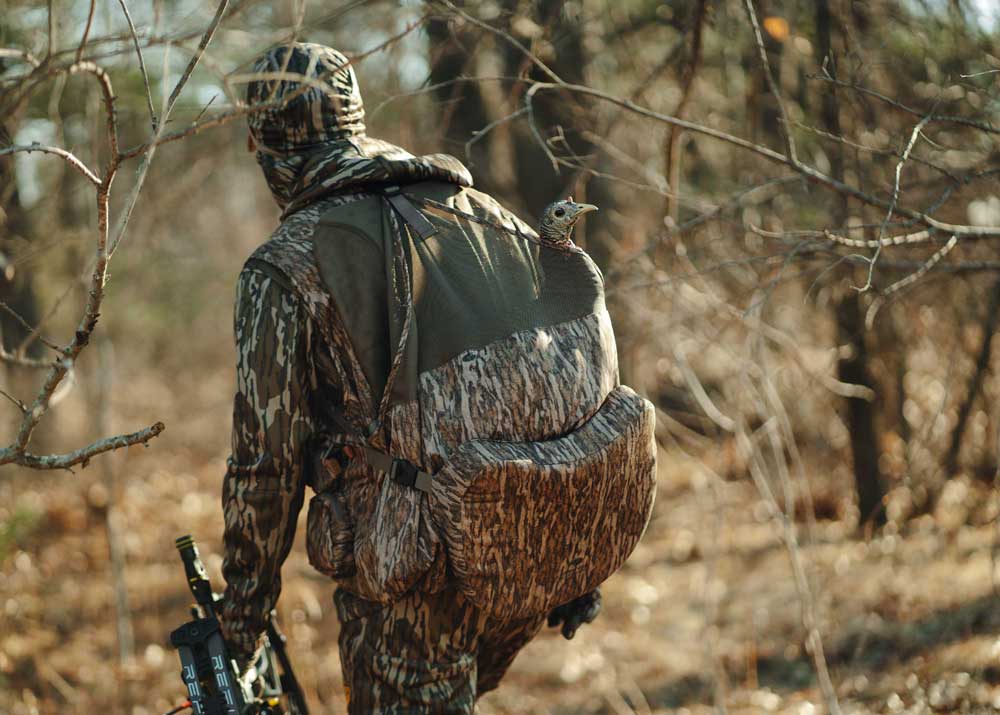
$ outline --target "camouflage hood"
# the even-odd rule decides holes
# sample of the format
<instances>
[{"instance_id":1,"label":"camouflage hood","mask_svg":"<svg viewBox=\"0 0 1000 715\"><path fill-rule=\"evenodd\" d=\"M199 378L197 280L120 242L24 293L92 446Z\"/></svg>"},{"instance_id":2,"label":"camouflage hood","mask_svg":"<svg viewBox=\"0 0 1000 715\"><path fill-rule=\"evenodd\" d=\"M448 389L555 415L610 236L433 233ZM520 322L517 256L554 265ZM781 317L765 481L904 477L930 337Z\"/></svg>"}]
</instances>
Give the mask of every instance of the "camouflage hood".
<instances>
[{"instance_id":1,"label":"camouflage hood","mask_svg":"<svg viewBox=\"0 0 1000 715\"><path fill-rule=\"evenodd\" d=\"M368 137L366 133L363 104L355 73L347 58L332 48L310 43L294 43L273 48L255 63L252 72L260 77L247 85L248 105L275 103L275 107L248 114L249 129L257 148L256 156L275 199L283 211L283 218L320 198L333 194L381 185L405 184L428 180L436 180L466 186L473 185L469 172L456 158L443 154L416 156L393 144Z\"/></svg>"}]
</instances>

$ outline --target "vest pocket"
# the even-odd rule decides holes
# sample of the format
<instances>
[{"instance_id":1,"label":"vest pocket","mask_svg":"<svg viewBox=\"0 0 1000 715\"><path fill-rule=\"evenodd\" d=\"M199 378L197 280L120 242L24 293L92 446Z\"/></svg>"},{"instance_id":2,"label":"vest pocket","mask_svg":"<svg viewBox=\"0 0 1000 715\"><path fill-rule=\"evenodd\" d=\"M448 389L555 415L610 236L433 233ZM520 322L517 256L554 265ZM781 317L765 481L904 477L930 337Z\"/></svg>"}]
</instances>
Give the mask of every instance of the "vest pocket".
<instances>
[{"instance_id":1,"label":"vest pocket","mask_svg":"<svg viewBox=\"0 0 1000 715\"><path fill-rule=\"evenodd\" d=\"M354 526L342 491L329 491L314 495L310 501L307 519L307 552L309 563L322 573L334 579L341 580L353 577L356 572L354 553Z\"/></svg>"},{"instance_id":2,"label":"vest pocket","mask_svg":"<svg viewBox=\"0 0 1000 715\"><path fill-rule=\"evenodd\" d=\"M617 386L590 419L564 437L539 442L469 441L458 448L432 482L431 509L457 589L474 605L501 622L536 617L593 590L624 563L640 539L650 515L656 488L656 454L653 405L625 386Z\"/></svg>"}]
</instances>

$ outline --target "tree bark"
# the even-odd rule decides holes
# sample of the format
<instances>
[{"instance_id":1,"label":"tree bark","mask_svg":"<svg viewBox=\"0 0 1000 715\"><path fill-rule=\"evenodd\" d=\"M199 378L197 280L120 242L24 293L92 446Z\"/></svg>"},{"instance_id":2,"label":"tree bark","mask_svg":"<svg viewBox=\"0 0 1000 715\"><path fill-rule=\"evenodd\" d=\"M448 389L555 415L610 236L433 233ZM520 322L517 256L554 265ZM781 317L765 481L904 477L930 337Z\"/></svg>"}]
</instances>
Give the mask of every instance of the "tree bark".
<instances>
[{"instance_id":1,"label":"tree bark","mask_svg":"<svg viewBox=\"0 0 1000 715\"><path fill-rule=\"evenodd\" d=\"M682 78L681 98L673 113L677 118L684 118L692 94L694 81L701 63L703 38L708 0L699 0L696 10L692 34L690 57ZM668 131L667 150L665 161L664 173L667 178L670 194L667 198L666 213L676 223L679 218L680 166L680 150L683 133L678 127L672 125Z\"/></svg>"},{"instance_id":2,"label":"tree bark","mask_svg":"<svg viewBox=\"0 0 1000 715\"><path fill-rule=\"evenodd\" d=\"M521 122L513 132L515 174L522 203L537 218L548 204L572 189L567 185L568 171L556 172L534 138L529 126ZM532 4L535 9L532 21L543 29L544 35L554 50L541 58L563 79L570 83L584 83L584 72L587 62L582 29L577 18L563 16L564 4L561 0L543 0ZM571 152L579 157L588 156L595 148L579 131L587 120L589 101L567 92L550 91L539 94L533 102L536 123L541 135L547 139L562 135L554 148L555 154L564 156ZM517 48L506 44L502 48L507 76L527 76L540 81L548 81ZM514 18L520 11L518 0L504 0L506 15ZM516 28L507 28L511 33L516 35ZM519 37L525 42L530 44L530 38Z\"/></svg>"},{"instance_id":3,"label":"tree bark","mask_svg":"<svg viewBox=\"0 0 1000 715\"><path fill-rule=\"evenodd\" d=\"M434 90L440 111L440 129L444 143L450 153L466 161L476 178L477 188L492 194L498 189L496 178L490 170L490 145L492 137L488 136L472 145L469 156L465 156L465 146L474 133L489 124L492 119L478 82L455 82L459 77L476 75L469 63L474 62L477 35L475 30L455 28L446 17L435 17L426 25L430 44L430 84L435 85L449 83Z\"/></svg>"},{"instance_id":4,"label":"tree bark","mask_svg":"<svg viewBox=\"0 0 1000 715\"><path fill-rule=\"evenodd\" d=\"M1000 278L993 285L989 303L983 322L982 343L978 354L975 371L969 382L966 397L961 406L945 460L946 477L951 478L957 473L960 448L971 412L981 390L984 378L989 366L991 355L992 339L1000 319Z\"/></svg>"},{"instance_id":5,"label":"tree bark","mask_svg":"<svg viewBox=\"0 0 1000 715\"><path fill-rule=\"evenodd\" d=\"M871 521L878 526L885 522L883 503L885 492L879 468L879 452L876 428L875 403L858 398L847 398L847 426L850 437L855 486L861 526ZM873 388L865 336L863 310L858 293L851 288L837 301L835 312L839 343L847 348L849 354L838 362L838 380ZM835 76L836 64L832 47L832 18L829 0L816 0L816 21L819 56L821 63L825 61L830 74ZM832 85L824 90L821 112L825 130L837 136L842 135L838 104L835 89ZM831 175L842 182L844 175L844 150L842 144L831 152ZM838 193L832 218L835 226L845 225L848 215L848 201L844 195Z\"/></svg>"},{"instance_id":6,"label":"tree bark","mask_svg":"<svg viewBox=\"0 0 1000 715\"><path fill-rule=\"evenodd\" d=\"M13 156L0 157L0 230L0 300L23 317L33 327L39 320L37 302L30 276L15 265L10 250L13 238L28 236L28 218L21 205L17 189L14 160ZM29 334L27 329L6 311L0 311L0 339L5 350L15 351ZM41 353L40 345L36 343L28 349L29 356L38 357ZM7 132L5 127L0 127L0 139L6 140Z\"/></svg>"}]
</instances>

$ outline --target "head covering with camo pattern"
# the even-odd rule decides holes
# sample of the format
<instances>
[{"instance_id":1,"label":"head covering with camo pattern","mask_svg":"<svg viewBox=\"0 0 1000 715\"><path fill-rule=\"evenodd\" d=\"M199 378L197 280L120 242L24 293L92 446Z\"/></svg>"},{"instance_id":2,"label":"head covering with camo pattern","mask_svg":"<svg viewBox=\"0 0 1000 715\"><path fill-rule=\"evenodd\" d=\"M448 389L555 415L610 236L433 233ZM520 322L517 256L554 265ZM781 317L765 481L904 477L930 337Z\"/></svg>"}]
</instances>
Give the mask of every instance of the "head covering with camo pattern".
<instances>
[{"instance_id":1,"label":"head covering with camo pattern","mask_svg":"<svg viewBox=\"0 0 1000 715\"><path fill-rule=\"evenodd\" d=\"M274 47L257 60L252 69L255 79L248 84L246 98L251 110L248 116L249 130L257 149L257 160L263 170L268 184L285 217L324 196L362 188L436 180L467 186L473 185L470 174L460 161L450 155L438 154L417 157L394 144L367 137L364 108L356 76L350 60L342 53L320 44L295 42Z\"/></svg>"}]
</instances>

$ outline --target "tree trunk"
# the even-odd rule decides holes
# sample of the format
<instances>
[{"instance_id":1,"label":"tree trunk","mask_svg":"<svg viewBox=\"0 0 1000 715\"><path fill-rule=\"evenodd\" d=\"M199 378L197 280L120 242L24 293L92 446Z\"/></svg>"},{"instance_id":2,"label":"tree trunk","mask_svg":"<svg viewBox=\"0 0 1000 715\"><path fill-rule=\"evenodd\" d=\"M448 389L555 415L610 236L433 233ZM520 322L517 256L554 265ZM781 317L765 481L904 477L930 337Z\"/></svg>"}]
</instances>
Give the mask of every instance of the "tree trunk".
<instances>
[{"instance_id":1,"label":"tree trunk","mask_svg":"<svg viewBox=\"0 0 1000 715\"><path fill-rule=\"evenodd\" d=\"M850 438L855 484L861 525L873 521L876 526L885 522L883 502L885 493L879 468L879 454L874 403L858 398L846 398L847 404L846 420ZM847 293L838 300L835 310L839 342L848 348L848 356L838 361L838 380L873 388L864 330L864 316L858 292L849 288ZM825 61L830 74L835 76L836 64L832 48L832 19L828 0L816 0L816 25L820 63ZM824 90L821 110L824 129L837 137L842 134L835 88L831 85ZM835 226L845 225L848 213L848 202L844 195L838 193L832 218ZM842 182L844 174L843 145L839 145L831 154L831 175Z\"/></svg>"},{"instance_id":2,"label":"tree trunk","mask_svg":"<svg viewBox=\"0 0 1000 715\"><path fill-rule=\"evenodd\" d=\"M435 17L426 25L430 44L430 83L437 86L435 94L440 110L440 131L447 150L467 163L476 180L476 187L488 193L495 193L498 184L497 177L490 170L490 145L492 137L488 136L472 145L469 157L465 152L465 146L475 133L489 124L491 118L478 82L455 81L465 76L475 76L475 68L468 65L474 61L478 30L467 25L456 27L445 17Z\"/></svg>"},{"instance_id":3,"label":"tree trunk","mask_svg":"<svg viewBox=\"0 0 1000 715\"><path fill-rule=\"evenodd\" d=\"M34 326L38 320L37 302L29 275L14 264L11 248L15 238L24 238L28 233L28 218L21 206L17 190L14 160L13 156L0 157L0 300L21 316L30 325ZM4 348L9 351L16 350L29 334L28 330L6 310L0 312L0 339ZM40 347L37 343L29 348L29 355L38 356L41 352ZM0 139L7 137L6 127L0 127Z\"/></svg>"},{"instance_id":4,"label":"tree trunk","mask_svg":"<svg viewBox=\"0 0 1000 715\"><path fill-rule=\"evenodd\" d=\"M704 28L706 21L706 12L708 0L698 0L692 34L690 55L681 82L681 98L672 115L684 119L692 94L694 81L701 63ZM679 220L680 168L681 163L680 156L681 140L683 133L679 127L672 125L668 128L667 151L665 159L664 173L667 178L670 194L667 198L666 213L676 224Z\"/></svg>"},{"instance_id":5,"label":"tree trunk","mask_svg":"<svg viewBox=\"0 0 1000 715\"><path fill-rule=\"evenodd\" d=\"M990 364L992 339L1000 319L1000 278L993 285L987 311L984 317L982 341L974 374L970 380L965 399L961 405L949 448L945 460L946 477L951 478L958 472L958 458L965 430L974 405L981 389L984 377Z\"/></svg>"},{"instance_id":6,"label":"tree trunk","mask_svg":"<svg viewBox=\"0 0 1000 715\"><path fill-rule=\"evenodd\" d=\"M558 174L535 139L527 122L521 122L513 130L515 174L520 195L526 209L537 218L547 205L573 189L566 184L572 172L564 167ZM554 141L550 145L556 155L586 157L595 147L581 136L580 128L585 128L590 102L569 92L546 91L538 94L533 101L536 128L543 138ZM577 17L564 16L564 3L558 0L543 0L532 4L535 9L532 21L542 29L553 50L540 58L568 83L583 83L586 55L583 45L583 32ZM538 81L551 81L517 48L505 43L502 48L507 76L527 76ZM517 0L505 0L504 5L509 17L517 16L521 9ZM519 37L525 44L531 44L530 38ZM507 28L516 36L516 28Z\"/></svg>"}]
</instances>

